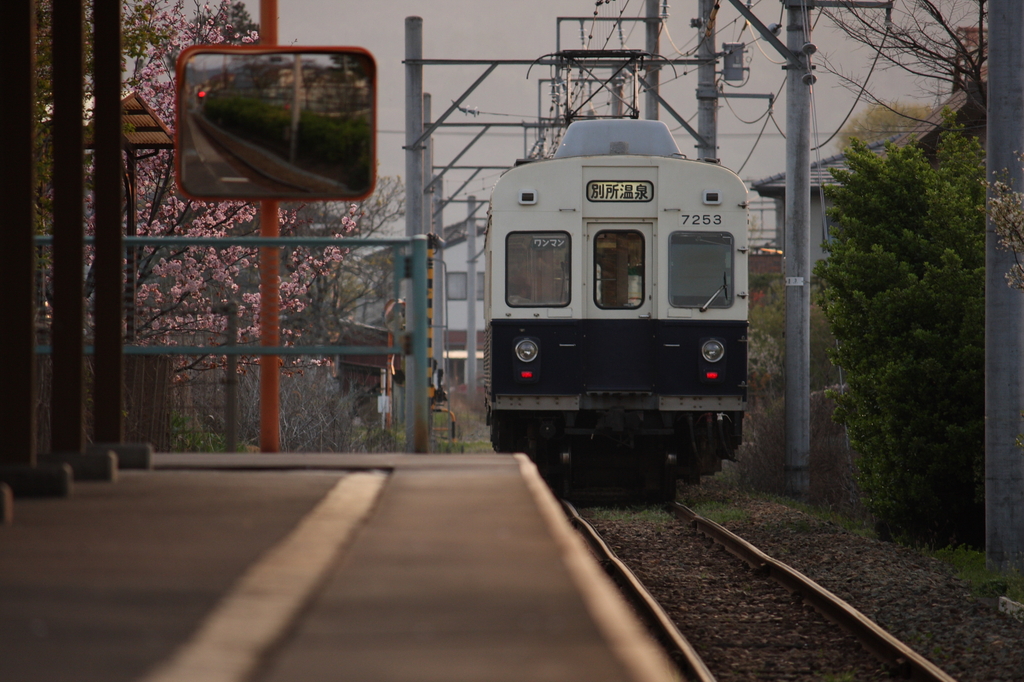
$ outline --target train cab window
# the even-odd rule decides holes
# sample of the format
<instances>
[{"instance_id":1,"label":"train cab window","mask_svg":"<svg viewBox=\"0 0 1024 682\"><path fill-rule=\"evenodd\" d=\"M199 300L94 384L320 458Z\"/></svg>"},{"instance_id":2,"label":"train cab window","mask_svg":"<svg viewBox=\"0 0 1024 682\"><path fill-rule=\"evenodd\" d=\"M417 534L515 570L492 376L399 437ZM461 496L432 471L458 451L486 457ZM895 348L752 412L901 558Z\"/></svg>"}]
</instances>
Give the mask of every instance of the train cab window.
<instances>
[{"instance_id":1,"label":"train cab window","mask_svg":"<svg viewBox=\"0 0 1024 682\"><path fill-rule=\"evenodd\" d=\"M644 236L638 231L608 230L597 233L594 240L594 293L595 303L602 308L634 309L640 307L644 303L645 287Z\"/></svg>"},{"instance_id":2,"label":"train cab window","mask_svg":"<svg viewBox=\"0 0 1024 682\"><path fill-rule=\"evenodd\" d=\"M506 303L513 307L564 307L570 303L570 236L564 232L517 232L508 235L506 243Z\"/></svg>"},{"instance_id":3,"label":"train cab window","mask_svg":"<svg viewBox=\"0 0 1024 682\"><path fill-rule=\"evenodd\" d=\"M733 304L735 294L734 279L733 236L727 233L697 232L672 232L669 237L669 296L671 305L675 307L693 307L728 308Z\"/></svg>"}]
</instances>

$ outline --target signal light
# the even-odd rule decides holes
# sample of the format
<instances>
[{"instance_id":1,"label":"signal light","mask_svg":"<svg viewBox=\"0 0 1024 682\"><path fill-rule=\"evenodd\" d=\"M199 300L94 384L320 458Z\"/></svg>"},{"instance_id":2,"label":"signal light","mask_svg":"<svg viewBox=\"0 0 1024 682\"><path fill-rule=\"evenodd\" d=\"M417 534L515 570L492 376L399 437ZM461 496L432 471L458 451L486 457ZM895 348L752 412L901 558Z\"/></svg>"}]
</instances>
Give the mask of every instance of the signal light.
<instances>
[{"instance_id":1,"label":"signal light","mask_svg":"<svg viewBox=\"0 0 1024 682\"><path fill-rule=\"evenodd\" d=\"M206 97L206 93L204 90L200 90L197 94L197 97L201 100Z\"/></svg>"},{"instance_id":2,"label":"signal light","mask_svg":"<svg viewBox=\"0 0 1024 682\"><path fill-rule=\"evenodd\" d=\"M718 379L719 377L719 373L717 372L706 372L705 377L706 375L706 379L713 380Z\"/></svg>"},{"instance_id":3,"label":"signal light","mask_svg":"<svg viewBox=\"0 0 1024 682\"><path fill-rule=\"evenodd\" d=\"M520 373L520 377L524 379L528 379L533 378L533 372L531 371L521 371Z\"/></svg>"}]
</instances>

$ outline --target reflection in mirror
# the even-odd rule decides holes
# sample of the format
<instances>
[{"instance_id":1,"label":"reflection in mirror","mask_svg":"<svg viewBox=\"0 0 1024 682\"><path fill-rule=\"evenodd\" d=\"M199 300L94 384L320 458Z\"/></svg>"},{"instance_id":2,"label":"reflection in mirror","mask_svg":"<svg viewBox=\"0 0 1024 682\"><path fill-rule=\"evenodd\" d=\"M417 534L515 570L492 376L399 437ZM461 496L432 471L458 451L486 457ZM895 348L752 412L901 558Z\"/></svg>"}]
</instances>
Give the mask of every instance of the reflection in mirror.
<instances>
[{"instance_id":1,"label":"reflection in mirror","mask_svg":"<svg viewBox=\"0 0 1024 682\"><path fill-rule=\"evenodd\" d=\"M326 199L356 200L367 197L373 188L376 168L374 139L375 67L372 57L359 48L321 48L213 47L201 46L184 51L178 61L177 159L179 184L185 194L198 199Z\"/></svg>"}]
</instances>

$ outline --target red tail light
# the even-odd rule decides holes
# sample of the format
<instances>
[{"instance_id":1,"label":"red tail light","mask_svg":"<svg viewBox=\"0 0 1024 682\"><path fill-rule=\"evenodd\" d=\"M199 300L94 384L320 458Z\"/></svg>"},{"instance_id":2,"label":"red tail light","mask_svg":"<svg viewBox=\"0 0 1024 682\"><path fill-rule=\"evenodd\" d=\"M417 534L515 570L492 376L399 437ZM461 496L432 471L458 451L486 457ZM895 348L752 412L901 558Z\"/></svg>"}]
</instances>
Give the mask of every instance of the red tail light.
<instances>
[{"instance_id":1,"label":"red tail light","mask_svg":"<svg viewBox=\"0 0 1024 682\"><path fill-rule=\"evenodd\" d=\"M532 371L521 371L520 373L520 377L524 379L534 378L532 377L534 376Z\"/></svg>"},{"instance_id":2,"label":"red tail light","mask_svg":"<svg viewBox=\"0 0 1024 682\"><path fill-rule=\"evenodd\" d=\"M717 372L706 372L706 379L712 380L720 378L719 377L719 373Z\"/></svg>"}]
</instances>

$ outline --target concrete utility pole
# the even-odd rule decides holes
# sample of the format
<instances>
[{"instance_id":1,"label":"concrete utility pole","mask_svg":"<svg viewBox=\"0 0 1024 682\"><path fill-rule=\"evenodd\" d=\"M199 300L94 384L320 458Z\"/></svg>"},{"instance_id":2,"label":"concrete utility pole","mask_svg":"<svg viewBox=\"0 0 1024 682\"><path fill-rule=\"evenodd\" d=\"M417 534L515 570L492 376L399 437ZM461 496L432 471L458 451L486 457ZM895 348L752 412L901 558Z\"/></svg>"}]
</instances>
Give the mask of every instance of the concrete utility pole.
<instances>
[{"instance_id":1,"label":"concrete utility pole","mask_svg":"<svg viewBox=\"0 0 1024 682\"><path fill-rule=\"evenodd\" d=\"M986 556L988 568L995 570L1024 569L1024 458L1015 443L1015 437L1023 431L1021 412L1024 408L1024 296L1007 286L1005 276L1014 263L1014 254L998 248L998 238L990 222L986 231L986 320L985 324L986 364L985 371L986 411L985 430ZM1019 156L1024 149L1024 81L1020 78L1024 65L1024 5L1016 0L989 0L989 88L987 132L987 177L989 181L1004 180L1019 193L1024 187L1024 174Z\"/></svg>"},{"instance_id":2,"label":"concrete utility pole","mask_svg":"<svg viewBox=\"0 0 1024 682\"><path fill-rule=\"evenodd\" d=\"M713 60L715 52L716 30L716 21L715 12L716 0L699 0L698 20L700 36L697 53L698 58L706 60L697 67L698 79L697 91L698 107L698 133L704 140L704 144L698 144L698 159L717 159L717 120L718 94L716 88L716 64Z\"/></svg>"},{"instance_id":3,"label":"concrete utility pole","mask_svg":"<svg viewBox=\"0 0 1024 682\"><path fill-rule=\"evenodd\" d=\"M406 236L411 237L423 232L423 148L416 143L423 131L423 92L422 65L411 61L422 59L422 18L413 16L405 19L406 98ZM406 355L405 399L405 420L406 450L412 452L415 436L415 418L414 373L425 371L417 366L413 355ZM415 319L414 309L417 304L413 299L411 287L406 292L406 332Z\"/></svg>"},{"instance_id":4,"label":"concrete utility pole","mask_svg":"<svg viewBox=\"0 0 1024 682\"><path fill-rule=\"evenodd\" d=\"M809 56L815 51L810 41L810 25L805 0L784 0L788 15L787 46L800 64L788 63L786 118L786 228L785 236L786 330L785 383L786 424L785 485L787 495L798 498L805 498L809 491L810 417L810 266L810 89L814 81Z\"/></svg>"},{"instance_id":5,"label":"concrete utility pole","mask_svg":"<svg viewBox=\"0 0 1024 682\"><path fill-rule=\"evenodd\" d=\"M476 231L475 223L476 196L469 196L467 206L466 236L467 242L467 314L466 347L467 356L465 368L465 374L467 389L467 395L470 400L475 400L477 383L476 362L477 337L476 326Z\"/></svg>"},{"instance_id":6,"label":"concrete utility pole","mask_svg":"<svg viewBox=\"0 0 1024 682\"><path fill-rule=\"evenodd\" d=\"M415 144L423 131L423 88L422 65L411 61L422 59L422 18L413 16L405 19L405 43L406 75L405 81L406 111L406 236L410 237L422 233L422 228L423 148Z\"/></svg>"},{"instance_id":7,"label":"concrete utility pole","mask_svg":"<svg viewBox=\"0 0 1024 682\"><path fill-rule=\"evenodd\" d=\"M434 185L427 189L427 185L433 180L433 140L431 135L423 142L422 165L422 181L423 185L422 198L422 215L423 225L418 233L427 234L435 232L435 223L432 210L433 198L437 193ZM423 131L431 124L431 114L432 98L430 93L423 93Z\"/></svg>"},{"instance_id":8,"label":"concrete utility pole","mask_svg":"<svg viewBox=\"0 0 1024 682\"><path fill-rule=\"evenodd\" d=\"M660 55L660 25L659 4L658 0L646 0L646 51L652 55ZM649 66L647 70L647 81L651 86L645 94L645 120L659 120L659 108L658 101L655 95L658 93L660 76L658 68Z\"/></svg>"}]
</instances>

